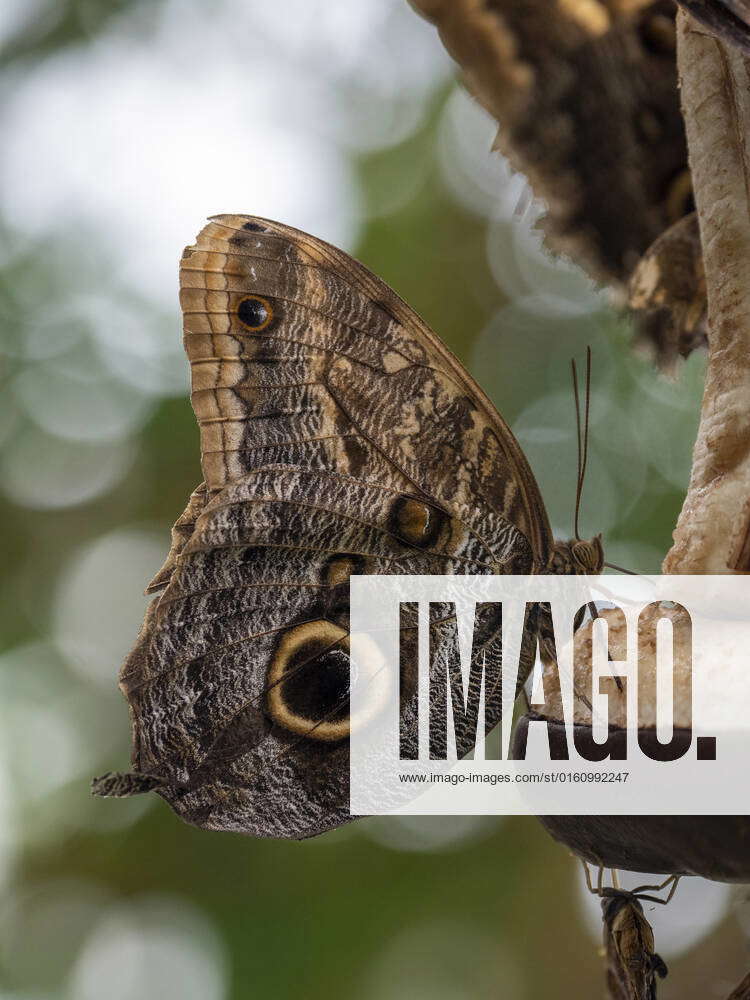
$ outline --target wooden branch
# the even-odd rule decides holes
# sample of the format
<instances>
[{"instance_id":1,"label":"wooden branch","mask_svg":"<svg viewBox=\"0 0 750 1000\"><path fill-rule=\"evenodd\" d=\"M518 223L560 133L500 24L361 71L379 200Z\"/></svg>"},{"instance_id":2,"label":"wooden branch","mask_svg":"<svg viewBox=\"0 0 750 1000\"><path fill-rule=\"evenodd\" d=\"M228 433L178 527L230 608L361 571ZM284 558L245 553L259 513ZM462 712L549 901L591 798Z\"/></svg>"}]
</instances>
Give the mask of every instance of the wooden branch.
<instances>
[{"instance_id":1,"label":"wooden branch","mask_svg":"<svg viewBox=\"0 0 750 1000\"><path fill-rule=\"evenodd\" d=\"M750 166L747 153L750 140L750 71L747 58L738 50L715 38L683 11L678 16L678 62L692 173L705 263L710 334L707 375L689 488L674 534L674 544L663 564L664 573L721 573L750 570L750 292Z\"/></svg>"}]
</instances>

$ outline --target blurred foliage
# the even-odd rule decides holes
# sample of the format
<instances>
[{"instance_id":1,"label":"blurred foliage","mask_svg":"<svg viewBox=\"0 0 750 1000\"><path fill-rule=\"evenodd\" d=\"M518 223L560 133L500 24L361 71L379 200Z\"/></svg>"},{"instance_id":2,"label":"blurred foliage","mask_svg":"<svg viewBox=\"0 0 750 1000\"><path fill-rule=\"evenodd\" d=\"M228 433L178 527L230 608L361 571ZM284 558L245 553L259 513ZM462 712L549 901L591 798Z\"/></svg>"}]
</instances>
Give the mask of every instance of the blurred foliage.
<instances>
[{"instance_id":1,"label":"blurred foliage","mask_svg":"<svg viewBox=\"0 0 750 1000\"><path fill-rule=\"evenodd\" d=\"M364 820L308 843L261 842L183 827L161 801L90 802L87 782L92 771L125 764L128 712L115 687L123 621L133 641L139 609L134 578L145 584L168 547L169 529L199 479L198 435L186 391L173 387L134 402L127 436L88 442L95 468L103 468L107 451L128 446L113 482L76 502L46 504L42 487L57 450L82 462L71 435L57 440L54 409L42 433L30 415L28 395L41 368L70 370L79 381L69 409L92 398L108 343L72 309L72 268L103 295L108 309L126 306L163 339L167 368L182 366L177 305L168 315L113 280L105 249L82 235L35 240L0 221L0 317L3 349L0 439L3 479L0 514L5 572L0 583L1 699L0 842L6 885L0 911L1 996L19 998L157 997L349 997L444 1000L596 996L602 991L597 944L584 922L578 866L530 819ZM684 494L701 387L701 359L693 359L676 384L667 383L631 351L628 325L572 267L549 259L538 245L527 201L498 216L489 197L485 214L458 198L444 171L445 156L489 157L488 147L445 149L446 109L456 90L439 75L418 124L397 144L350 152L362 198L358 257L395 287L466 362L520 436L540 480L555 528L571 531L575 459L569 359L592 344L595 362L591 474L584 503L586 530L604 529L609 557L643 571L657 571ZM38 3L2 48L6 84L67 47L89 44L136 6L129 0L58 0ZM675 960L663 997L706 997L721 968L731 981L742 974L741 935L725 914L726 898L719 889L711 921L725 921L700 947L703 957ZM137 28L147 37L161 5L138 4ZM184 973L205 953L205 980Z\"/></svg>"}]
</instances>

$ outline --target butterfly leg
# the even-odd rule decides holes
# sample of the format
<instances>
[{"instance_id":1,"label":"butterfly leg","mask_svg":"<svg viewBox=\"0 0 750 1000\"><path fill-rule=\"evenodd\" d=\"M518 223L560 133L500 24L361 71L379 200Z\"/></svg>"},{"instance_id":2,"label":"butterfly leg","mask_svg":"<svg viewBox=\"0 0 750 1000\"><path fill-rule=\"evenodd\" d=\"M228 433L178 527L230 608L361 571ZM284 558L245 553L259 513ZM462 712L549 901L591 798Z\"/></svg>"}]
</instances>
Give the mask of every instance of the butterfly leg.
<instances>
[{"instance_id":1,"label":"butterfly leg","mask_svg":"<svg viewBox=\"0 0 750 1000\"><path fill-rule=\"evenodd\" d=\"M631 891L635 894L639 894L645 892L655 892L662 891L669 887L669 891L665 899L657 899L656 901L664 905L670 902L674 895L682 876L678 875L670 875L661 883L657 885L646 885L640 886Z\"/></svg>"},{"instance_id":2,"label":"butterfly leg","mask_svg":"<svg viewBox=\"0 0 750 1000\"><path fill-rule=\"evenodd\" d=\"M593 894L595 891L592 885L591 876L588 863L584 860L581 861L583 867L586 884L588 891Z\"/></svg>"},{"instance_id":3,"label":"butterfly leg","mask_svg":"<svg viewBox=\"0 0 750 1000\"><path fill-rule=\"evenodd\" d=\"M595 887L592 883L591 872L587 861L580 859L584 870L584 874L587 888L589 892L595 895L603 896L603 882L605 869L603 865L599 865L597 869L597 883Z\"/></svg>"}]
</instances>

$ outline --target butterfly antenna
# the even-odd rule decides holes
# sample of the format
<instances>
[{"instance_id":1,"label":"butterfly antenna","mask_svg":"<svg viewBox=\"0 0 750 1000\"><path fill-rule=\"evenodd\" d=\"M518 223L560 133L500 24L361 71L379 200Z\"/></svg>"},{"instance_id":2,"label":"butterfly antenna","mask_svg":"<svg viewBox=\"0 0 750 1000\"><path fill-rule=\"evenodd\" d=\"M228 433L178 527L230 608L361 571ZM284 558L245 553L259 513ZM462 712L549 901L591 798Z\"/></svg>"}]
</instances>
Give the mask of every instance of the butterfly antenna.
<instances>
[{"instance_id":1,"label":"butterfly antenna","mask_svg":"<svg viewBox=\"0 0 750 1000\"><path fill-rule=\"evenodd\" d=\"M628 575L638 576L640 574L615 564L608 562L604 562L603 566Z\"/></svg>"},{"instance_id":2,"label":"butterfly antenna","mask_svg":"<svg viewBox=\"0 0 750 1000\"><path fill-rule=\"evenodd\" d=\"M581 435L581 421L579 391L577 369L575 359L571 359L571 369L573 388L576 421L577 443L577 468L574 531L576 539L579 539L578 524L578 509L580 493L582 444Z\"/></svg>"},{"instance_id":3,"label":"butterfly antenna","mask_svg":"<svg viewBox=\"0 0 750 1000\"><path fill-rule=\"evenodd\" d=\"M575 360L571 359L572 376L576 416L577 444L578 455L577 460L578 467L574 523L575 539L580 541L579 524L581 500L587 464L590 416L591 384L592 354L590 346L587 346L586 361L584 415L582 423L577 369ZM639 574L613 563L604 562L603 566L625 574L637 576Z\"/></svg>"},{"instance_id":4,"label":"butterfly antenna","mask_svg":"<svg viewBox=\"0 0 750 1000\"><path fill-rule=\"evenodd\" d=\"M580 541L579 524L581 499L587 463L589 432L591 385L591 348L587 347L585 386L584 417L582 422L577 368L574 358L571 363L576 419L577 445L577 476L574 527L575 538Z\"/></svg>"},{"instance_id":5,"label":"butterfly antenna","mask_svg":"<svg viewBox=\"0 0 750 1000\"><path fill-rule=\"evenodd\" d=\"M579 518L581 501L587 465L588 453L591 387L591 348L587 346L584 413L583 428L583 441L582 456L580 462L580 473L576 499L575 522L575 529L576 537L580 539L579 530Z\"/></svg>"}]
</instances>

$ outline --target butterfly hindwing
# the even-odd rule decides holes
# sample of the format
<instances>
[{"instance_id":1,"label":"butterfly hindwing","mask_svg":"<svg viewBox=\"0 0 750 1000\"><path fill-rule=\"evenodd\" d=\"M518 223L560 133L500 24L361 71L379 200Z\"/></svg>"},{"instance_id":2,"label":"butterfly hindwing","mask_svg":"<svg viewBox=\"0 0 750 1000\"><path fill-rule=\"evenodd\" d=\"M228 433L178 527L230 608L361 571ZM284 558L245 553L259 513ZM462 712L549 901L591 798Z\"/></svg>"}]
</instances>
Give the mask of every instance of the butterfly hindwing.
<instances>
[{"instance_id":1,"label":"butterfly hindwing","mask_svg":"<svg viewBox=\"0 0 750 1000\"><path fill-rule=\"evenodd\" d=\"M287 797L307 804L296 816L301 828L284 819L286 835L307 835L347 819L348 748L331 722L339 711L341 651L346 652L349 578L352 573L485 573L529 565L531 551L518 532L490 513L466 525L419 499L337 473L280 466L261 468L222 490L200 515L166 590L158 601L141 656L122 672L121 683L140 726L138 770L168 777L164 795L184 818L215 828L238 829L269 835L269 795L277 808ZM487 633L482 651L491 665L499 654L499 624L487 629L487 616L478 623ZM321 766L327 775L324 801L308 785L308 778ZM277 662L281 649L295 670L286 682ZM373 679L375 696L391 681L386 673ZM414 528L433 519L429 535L419 538ZM293 764L299 777L290 786L288 770ZM287 703L285 688L293 691L294 712ZM436 619L432 629L437 637L444 627ZM300 687L306 692L302 711Z\"/></svg>"}]
</instances>

